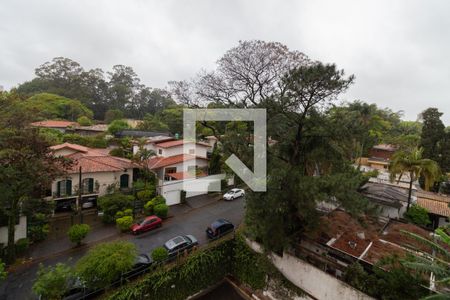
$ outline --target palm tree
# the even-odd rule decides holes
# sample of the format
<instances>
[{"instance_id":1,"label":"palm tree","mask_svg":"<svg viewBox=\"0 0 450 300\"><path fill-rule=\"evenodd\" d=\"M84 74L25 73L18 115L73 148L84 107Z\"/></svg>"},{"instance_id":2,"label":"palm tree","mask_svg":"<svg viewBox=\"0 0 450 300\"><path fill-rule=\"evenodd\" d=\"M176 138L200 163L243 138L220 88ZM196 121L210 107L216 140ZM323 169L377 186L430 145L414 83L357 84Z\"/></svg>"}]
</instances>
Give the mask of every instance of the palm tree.
<instances>
[{"instance_id":1,"label":"palm tree","mask_svg":"<svg viewBox=\"0 0 450 300\"><path fill-rule=\"evenodd\" d=\"M438 283L442 288L443 292L437 293L424 298L423 300L437 300L450 299L450 295L449 291L450 285L450 252L443 245L450 246L450 237L446 232L446 228L439 228L435 230L434 241L425 238L417 234L406 231L401 231L405 234L425 245L429 246L433 251L431 255L428 253L413 247L411 249L415 252L415 256L413 260L410 259L402 260L403 265L417 272L425 274L430 274L430 286L431 290L435 290L435 283ZM437 243L438 239L441 243Z\"/></svg>"},{"instance_id":2,"label":"palm tree","mask_svg":"<svg viewBox=\"0 0 450 300\"><path fill-rule=\"evenodd\" d=\"M416 148L410 151L400 151L394 154L389 166L390 178L391 182L394 182L398 175L398 183L404 174L408 173L410 177L407 211L409 210L410 206L413 182L423 176L425 180L425 190L429 190L429 189L440 175L440 169L437 163L432 160L422 158L423 148Z\"/></svg>"}]
</instances>

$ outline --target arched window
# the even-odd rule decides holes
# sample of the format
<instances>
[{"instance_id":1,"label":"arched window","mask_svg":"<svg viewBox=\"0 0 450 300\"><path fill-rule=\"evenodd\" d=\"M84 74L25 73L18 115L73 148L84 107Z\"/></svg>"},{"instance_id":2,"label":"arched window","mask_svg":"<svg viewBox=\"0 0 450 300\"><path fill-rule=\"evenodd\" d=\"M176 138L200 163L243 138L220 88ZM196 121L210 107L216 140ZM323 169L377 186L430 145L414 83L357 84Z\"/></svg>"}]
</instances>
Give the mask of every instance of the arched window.
<instances>
[{"instance_id":1,"label":"arched window","mask_svg":"<svg viewBox=\"0 0 450 300\"><path fill-rule=\"evenodd\" d=\"M84 178L82 181L82 185L83 189L82 190L83 194L92 194L94 191L94 179L92 178Z\"/></svg>"},{"instance_id":2,"label":"arched window","mask_svg":"<svg viewBox=\"0 0 450 300\"><path fill-rule=\"evenodd\" d=\"M72 180L70 179L65 179L67 180L62 180L57 182L57 196L60 197L68 196L72 195Z\"/></svg>"},{"instance_id":3,"label":"arched window","mask_svg":"<svg viewBox=\"0 0 450 300\"><path fill-rule=\"evenodd\" d=\"M122 174L120 177L120 187L121 189L128 188L129 186L129 175L127 174Z\"/></svg>"}]
</instances>

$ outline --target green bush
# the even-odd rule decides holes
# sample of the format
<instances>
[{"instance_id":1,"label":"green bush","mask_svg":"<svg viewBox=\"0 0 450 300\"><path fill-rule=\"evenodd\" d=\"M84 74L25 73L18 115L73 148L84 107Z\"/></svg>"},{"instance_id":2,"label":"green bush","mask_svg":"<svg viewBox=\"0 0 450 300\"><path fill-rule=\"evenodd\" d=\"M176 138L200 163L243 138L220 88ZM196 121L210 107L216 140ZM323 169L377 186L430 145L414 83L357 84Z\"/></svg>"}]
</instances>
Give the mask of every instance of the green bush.
<instances>
[{"instance_id":1,"label":"green bush","mask_svg":"<svg viewBox=\"0 0 450 300\"><path fill-rule=\"evenodd\" d=\"M166 218L168 214L169 207L166 204L162 203L154 206L154 212L158 217L162 218Z\"/></svg>"},{"instance_id":2,"label":"green bush","mask_svg":"<svg viewBox=\"0 0 450 300\"><path fill-rule=\"evenodd\" d=\"M106 148L108 147L108 143L105 139L103 135L93 136L83 136L76 134L66 134L62 137L62 141L81 145L88 147L97 148Z\"/></svg>"},{"instance_id":3,"label":"green bush","mask_svg":"<svg viewBox=\"0 0 450 300\"><path fill-rule=\"evenodd\" d=\"M115 120L110 123L108 127L108 132L114 135L115 134L120 131L131 128L125 120L118 119L120 120Z\"/></svg>"},{"instance_id":4,"label":"green bush","mask_svg":"<svg viewBox=\"0 0 450 300\"><path fill-rule=\"evenodd\" d=\"M152 201L155 206L159 204L166 204L166 200L163 196L159 195L158 195L152 199Z\"/></svg>"},{"instance_id":5,"label":"green bush","mask_svg":"<svg viewBox=\"0 0 450 300\"><path fill-rule=\"evenodd\" d=\"M144 190L137 192L137 198L142 201L145 202L151 201L154 196L155 196L155 192L152 190L147 189L145 190Z\"/></svg>"},{"instance_id":6,"label":"green bush","mask_svg":"<svg viewBox=\"0 0 450 300\"><path fill-rule=\"evenodd\" d=\"M7 275L7 271L5 269L5 264L0 258L0 282L5 279L6 279Z\"/></svg>"},{"instance_id":7,"label":"green bush","mask_svg":"<svg viewBox=\"0 0 450 300\"><path fill-rule=\"evenodd\" d=\"M73 277L73 272L70 267L65 265L61 263L57 263L54 267L52 266L46 268L45 269L41 263L39 269L37 273L37 278L34 283L32 288L35 294L42 297L42 299L62 299L63 295L68 291L70 282Z\"/></svg>"},{"instance_id":8,"label":"green bush","mask_svg":"<svg viewBox=\"0 0 450 300\"><path fill-rule=\"evenodd\" d=\"M148 215L152 215L154 210L154 205L152 201L148 201L144 206L144 214L148 216Z\"/></svg>"},{"instance_id":9,"label":"green bush","mask_svg":"<svg viewBox=\"0 0 450 300\"><path fill-rule=\"evenodd\" d=\"M29 246L29 242L28 238L20 238L22 239L18 239L15 244L16 252L18 254L22 254L26 251L28 250Z\"/></svg>"},{"instance_id":10,"label":"green bush","mask_svg":"<svg viewBox=\"0 0 450 300\"><path fill-rule=\"evenodd\" d=\"M104 288L120 277L122 273L131 269L134 263L136 255L136 247L133 243L121 241L116 242L103 243L96 246L78 261L75 267L76 272L89 288Z\"/></svg>"},{"instance_id":11,"label":"green bush","mask_svg":"<svg viewBox=\"0 0 450 300\"><path fill-rule=\"evenodd\" d=\"M123 112L121 110L117 109L108 109L110 110L106 111L104 120L105 120L106 123L109 124L113 121L115 120L122 119L124 116Z\"/></svg>"},{"instance_id":12,"label":"green bush","mask_svg":"<svg viewBox=\"0 0 450 300\"><path fill-rule=\"evenodd\" d=\"M82 240L87 236L91 229L89 225L87 224L76 224L72 226L71 226L67 233L69 238L71 242L76 243L78 246L81 245Z\"/></svg>"},{"instance_id":13,"label":"green bush","mask_svg":"<svg viewBox=\"0 0 450 300\"><path fill-rule=\"evenodd\" d=\"M157 262L162 261L168 258L168 251L163 247L157 247L152 251L151 256L153 260L153 261Z\"/></svg>"},{"instance_id":14,"label":"green bush","mask_svg":"<svg viewBox=\"0 0 450 300\"><path fill-rule=\"evenodd\" d=\"M115 217L117 212L130 208L134 207L133 206L134 197L130 195L125 195L121 193L115 193L113 194L109 194L98 198L98 205L99 209L104 213L102 218L103 222L108 223L114 223L116 218Z\"/></svg>"},{"instance_id":15,"label":"green bush","mask_svg":"<svg viewBox=\"0 0 450 300\"><path fill-rule=\"evenodd\" d=\"M431 223L430 219L429 218L428 213L426 209L421 207L416 204L413 204L409 209L408 211L404 213L404 218L413 223L420 226L425 226Z\"/></svg>"},{"instance_id":16,"label":"green bush","mask_svg":"<svg viewBox=\"0 0 450 300\"><path fill-rule=\"evenodd\" d=\"M92 120L85 116L82 116L77 119L77 123L82 126L89 126L93 124Z\"/></svg>"},{"instance_id":17,"label":"green bush","mask_svg":"<svg viewBox=\"0 0 450 300\"><path fill-rule=\"evenodd\" d=\"M123 217L116 219L116 225L119 230L123 232L129 231L131 226L133 223L133 217L131 216L123 216Z\"/></svg>"},{"instance_id":18,"label":"green bush","mask_svg":"<svg viewBox=\"0 0 450 300\"><path fill-rule=\"evenodd\" d=\"M49 227L47 215L46 215L42 213L36 213L29 217L30 222L27 229L28 229L28 238L33 242L45 240L49 232L50 227Z\"/></svg>"}]
</instances>

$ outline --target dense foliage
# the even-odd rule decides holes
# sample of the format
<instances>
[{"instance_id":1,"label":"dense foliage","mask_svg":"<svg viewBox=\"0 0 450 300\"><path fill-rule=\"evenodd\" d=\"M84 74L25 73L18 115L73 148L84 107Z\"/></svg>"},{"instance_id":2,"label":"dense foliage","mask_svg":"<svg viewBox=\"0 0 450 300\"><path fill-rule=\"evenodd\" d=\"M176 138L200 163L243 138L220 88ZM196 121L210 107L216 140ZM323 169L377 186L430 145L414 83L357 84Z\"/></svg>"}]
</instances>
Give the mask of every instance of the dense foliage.
<instances>
[{"instance_id":1,"label":"dense foliage","mask_svg":"<svg viewBox=\"0 0 450 300\"><path fill-rule=\"evenodd\" d=\"M37 274L37 278L33 286L33 290L35 294L40 296L44 299L55 300L62 299L64 293L68 290L70 282L73 281L74 276L70 267L60 263L59 263L54 266L45 268L42 264L39 266L39 270Z\"/></svg>"},{"instance_id":2,"label":"dense foliage","mask_svg":"<svg viewBox=\"0 0 450 300\"><path fill-rule=\"evenodd\" d=\"M122 273L130 269L133 265L136 255L136 248L134 244L127 242L120 241L101 244L96 246L91 250L77 262L75 269L77 273L86 283L90 288L100 288L105 287L110 284L115 280L119 279Z\"/></svg>"},{"instance_id":3,"label":"dense foliage","mask_svg":"<svg viewBox=\"0 0 450 300\"><path fill-rule=\"evenodd\" d=\"M82 240L86 237L91 230L90 226L87 224L76 224L71 226L67 233L70 240L72 242L78 245L78 246L81 245Z\"/></svg>"},{"instance_id":4,"label":"dense foliage","mask_svg":"<svg viewBox=\"0 0 450 300\"><path fill-rule=\"evenodd\" d=\"M153 250L151 253L152 260L156 262L163 261L168 258L168 251L163 247L158 247L154 249Z\"/></svg>"},{"instance_id":5,"label":"dense foliage","mask_svg":"<svg viewBox=\"0 0 450 300\"><path fill-rule=\"evenodd\" d=\"M98 198L98 205L99 209L104 213L102 218L103 222L108 223L114 223L115 221L117 212L122 211L126 209L132 209L133 205L134 197L130 195L125 195L121 193L115 193L111 194L105 195Z\"/></svg>"},{"instance_id":6,"label":"dense foliage","mask_svg":"<svg viewBox=\"0 0 450 300\"><path fill-rule=\"evenodd\" d=\"M413 204L408 211L404 213L403 217L409 221L417 225L421 226L425 226L430 224L431 222L429 217L428 212L425 208L423 208L416 204Z\"/></svg>"},{"instance_id":7,"label":"dense foliage","mask_svg":"<svg viewBox=\"0 0 450 300\"><path fill-rule=\"evenodd\" d=\"M143 85L137 75L131 67L120 65L113 66L112 71L106 73L106 77L104 71L98 68L89 70L85 70L80 64L70 59L62 57L56 57L51 62L47 62L35 69L36 78L22 84L17 88L17 92L21 95L28 97L38 93L52 93L73 99L77 99L91 109L94 113L95 120L103 120L106 116L109 122L113 119L112 114L105 116L105 114L108 110L112 110L125 112L125 117L138 118L142 118L147 113L156 113L175 103L166 91L158 89L152 89Z\"/></svg>"}]
</instances>

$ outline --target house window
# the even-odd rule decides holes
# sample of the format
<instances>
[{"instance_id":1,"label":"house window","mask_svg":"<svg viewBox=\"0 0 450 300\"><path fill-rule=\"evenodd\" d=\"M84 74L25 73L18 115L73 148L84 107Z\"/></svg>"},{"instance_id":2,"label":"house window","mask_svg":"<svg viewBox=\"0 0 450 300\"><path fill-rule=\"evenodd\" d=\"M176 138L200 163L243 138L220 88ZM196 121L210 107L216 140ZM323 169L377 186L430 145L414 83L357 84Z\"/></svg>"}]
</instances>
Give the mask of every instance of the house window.
<instances>
[{"instance_id":1,"label":"house window","mask_svg":"<svg viewBox=\"0 0 450 300\"><path fill-rule=\"evenodd\" d=\"M83 194L90 194L94 192L94 179L92 178L84 178L82 181L82 185L83 189L82 190Z\"/></svg>"},{"instance_id":2,"label":"house window","mask_svg":"<svg viewBox=\"0 0 450 300\"><path fill-rule=\"evenodd\" d=\"M162 155L162 149L158 149L158 154L161 155Z\"/></svg>"},{"instance_id":3,"label":"house window","mask_svg":"<svg viewBox=\"0 0 450 300\"><path fill-rule=\"evenodd\" d=\"M128 188L129 186L129 175L127 174L122 174L120 177L120 188L123 189Z\"/></svg>"},{"instance_id":4,"label":"house window","mask_svg":"<svg viewBox=\"0 0 450 300\"><path fill-rule=\"evenodd\" d=\"M69 196L72 194L72 180L68 179L66 180L58 181L57 184L57 195L58 197Z\"/></svg>"}]
</instances>

